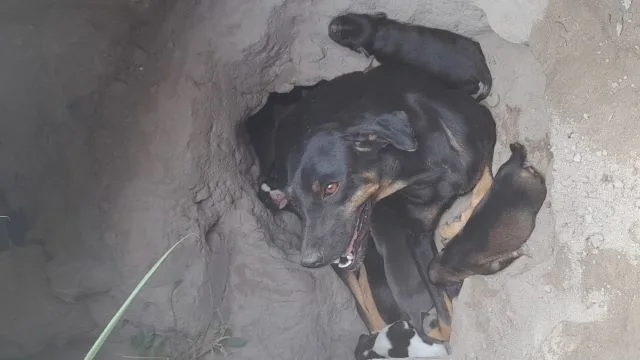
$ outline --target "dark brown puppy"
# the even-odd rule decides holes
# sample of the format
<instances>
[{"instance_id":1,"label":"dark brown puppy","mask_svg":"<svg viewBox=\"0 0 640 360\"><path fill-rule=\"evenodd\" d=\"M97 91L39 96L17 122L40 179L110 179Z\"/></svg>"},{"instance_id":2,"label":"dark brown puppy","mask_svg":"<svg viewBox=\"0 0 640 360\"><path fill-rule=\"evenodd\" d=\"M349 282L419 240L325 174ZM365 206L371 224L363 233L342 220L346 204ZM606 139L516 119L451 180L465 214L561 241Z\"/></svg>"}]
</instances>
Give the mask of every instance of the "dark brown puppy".
<instances>
[{"instance_id":1,"label":"dark brown puppy","mask_svg":"<svg viewBox=\"0 0 640 360\"><path fill-rule=\"evenodd\" d=\"M374 57L382 64L398 63L415 67L423 71L433 74L451 88L460 89L471 95L478 101L485 99L490 93L492 85L492 77L479 43L467 37L445 30L404 23L388 18L385 13L379 12L372 14L349 13L334 17L329 24L329 37L337 43L352 50Z\"/></svg>"},{"instance_id":2,"label":"dark brown puppy","mask_svg":"<svg viewBox=\"0 0 640 360\"><path fill-rule=\"evenodd\" d=\"M525 253L522 247L529 238L534 229L537 215L546 197L547 191L544 176L528 163L525 146L514 142L510 147L512 154L508 161L501 166L496 175L490 191L474 211L469 220L460 233L455 236L429 265L429 279L437 285L450 285L461 282L465 278L474 274L489 275L502 270Z\"/></svg>"}]
</instances>

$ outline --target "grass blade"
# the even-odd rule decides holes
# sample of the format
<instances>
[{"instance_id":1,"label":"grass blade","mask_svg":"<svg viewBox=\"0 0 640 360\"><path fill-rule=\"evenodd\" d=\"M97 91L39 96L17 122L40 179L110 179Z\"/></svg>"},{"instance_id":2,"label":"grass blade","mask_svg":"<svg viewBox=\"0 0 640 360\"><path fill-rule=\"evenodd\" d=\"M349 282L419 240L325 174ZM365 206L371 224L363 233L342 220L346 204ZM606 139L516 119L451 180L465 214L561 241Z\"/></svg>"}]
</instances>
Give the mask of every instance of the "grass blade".
<instances>
[{"instance_id":1,"label":"grass blade","mask_svg":"<svg viewBox=\"0 0 640 360\"><path fill-rule=\"evenodd\" d=\"M195 234L191 233L183 237L164 253L162 257L156 261L152 268L148 271L119 309L106 326L85 357L84 360L93 360L100 349L110 334L122 317L127 308L146 283L173 250L185 240Z\"/></svg>"}]
</instances>

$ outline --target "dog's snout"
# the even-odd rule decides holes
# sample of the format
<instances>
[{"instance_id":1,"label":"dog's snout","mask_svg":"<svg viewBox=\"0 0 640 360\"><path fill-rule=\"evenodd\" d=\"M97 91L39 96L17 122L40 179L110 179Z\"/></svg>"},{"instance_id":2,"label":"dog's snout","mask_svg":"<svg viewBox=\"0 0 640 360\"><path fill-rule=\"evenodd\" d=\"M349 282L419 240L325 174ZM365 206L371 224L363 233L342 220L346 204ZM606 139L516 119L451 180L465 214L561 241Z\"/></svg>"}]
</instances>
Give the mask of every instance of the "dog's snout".
<instances>
[{"instance_id":1,"label":"dog's snout","mask_svg":"<svg viewBox=\"0 0 640 360\"><path fill-rule=\"evenodd\" d=\"M314 268L321 266L323 262L323 258L321 254L318 252L308 252L310 253L303 254L301 261L301 265L305 267Z\"/></svg>"}]
</instances>

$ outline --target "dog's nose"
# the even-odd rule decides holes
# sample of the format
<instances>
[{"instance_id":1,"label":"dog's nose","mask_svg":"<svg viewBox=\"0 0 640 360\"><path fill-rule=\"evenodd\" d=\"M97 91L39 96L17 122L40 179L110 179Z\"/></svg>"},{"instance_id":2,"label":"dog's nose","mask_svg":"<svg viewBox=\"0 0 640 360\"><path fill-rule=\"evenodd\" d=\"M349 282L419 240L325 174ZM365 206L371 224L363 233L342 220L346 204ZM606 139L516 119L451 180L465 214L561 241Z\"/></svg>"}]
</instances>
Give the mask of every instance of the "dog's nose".
<instances>
[{"instance_id":1,"label":"dog's nose","mask_svg":"<svg viewBox=\"0 0 640 360\"><path fill-rule=\"evenodd\" d=\"M301 260L301 265L305 267L314 268L319 267L322 263L323 259L322 255L318 252L309 252L311 253L304 254Z\"/></svg>"}]
</instances>

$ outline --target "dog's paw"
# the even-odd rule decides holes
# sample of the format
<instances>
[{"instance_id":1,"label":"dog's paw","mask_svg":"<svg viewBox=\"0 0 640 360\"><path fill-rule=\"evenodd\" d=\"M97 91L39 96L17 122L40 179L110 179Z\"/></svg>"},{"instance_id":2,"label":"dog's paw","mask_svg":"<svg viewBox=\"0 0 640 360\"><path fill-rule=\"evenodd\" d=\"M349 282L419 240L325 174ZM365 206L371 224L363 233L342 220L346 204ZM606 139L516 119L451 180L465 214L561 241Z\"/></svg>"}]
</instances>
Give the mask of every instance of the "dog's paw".
<instances>
[{"instance_id":1,"label":"dog's paw","mask_svg":"<svg viewBox=\"0 0 640 360\"><path fill-rule=\"evenodd\" d=\"M266 181L262 181L260 185L258 196L262 203L268 208L272 210L282 210L287 204L287 199L285 194L281 190L275 189Z\"/></svg>"}]
</instances>

